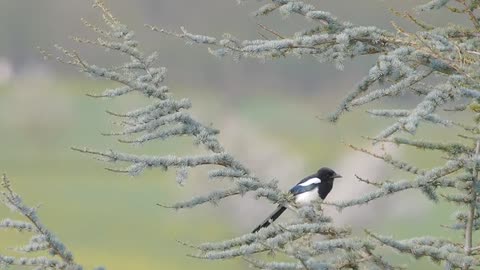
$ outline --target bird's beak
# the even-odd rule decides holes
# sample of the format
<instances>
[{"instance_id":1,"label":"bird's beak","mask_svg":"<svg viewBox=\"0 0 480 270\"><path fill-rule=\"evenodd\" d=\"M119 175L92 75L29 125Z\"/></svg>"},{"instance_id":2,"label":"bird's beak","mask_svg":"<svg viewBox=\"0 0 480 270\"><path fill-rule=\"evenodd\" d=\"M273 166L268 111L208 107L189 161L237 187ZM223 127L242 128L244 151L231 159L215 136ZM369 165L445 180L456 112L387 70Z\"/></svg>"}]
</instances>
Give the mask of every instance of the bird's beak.
<instances>
[{"instance_id":1,"label":"bird's beak","mask_svg":"<svg viewBox=\"0 0 480 270\"><path fill-rule=\"evenodd\" d=\"M332 177L335 178L342 178L342 176L338 174L336 174Z\"/></svg>"}]
</instances>

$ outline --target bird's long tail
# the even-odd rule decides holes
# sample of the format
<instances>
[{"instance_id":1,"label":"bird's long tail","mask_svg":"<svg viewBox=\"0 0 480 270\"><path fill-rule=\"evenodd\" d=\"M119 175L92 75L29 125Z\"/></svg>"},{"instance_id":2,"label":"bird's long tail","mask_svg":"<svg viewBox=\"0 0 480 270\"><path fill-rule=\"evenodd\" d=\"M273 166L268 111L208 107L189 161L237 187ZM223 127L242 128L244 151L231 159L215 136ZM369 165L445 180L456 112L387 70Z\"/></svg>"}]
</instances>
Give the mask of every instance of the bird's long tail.
<instances>
[{"instance_id":1,"label":"bird's long tail","mask_svg":"<svg viewBox=\"0 0 480 270\"><path fill-rule=\"evenodd\" d=\"M283 206L279 206L269 217L253 230L252 233L254 233L258 231L262 228L267 227L277 219L286 209L287 208Z\"/></svg>"}]
</instances>

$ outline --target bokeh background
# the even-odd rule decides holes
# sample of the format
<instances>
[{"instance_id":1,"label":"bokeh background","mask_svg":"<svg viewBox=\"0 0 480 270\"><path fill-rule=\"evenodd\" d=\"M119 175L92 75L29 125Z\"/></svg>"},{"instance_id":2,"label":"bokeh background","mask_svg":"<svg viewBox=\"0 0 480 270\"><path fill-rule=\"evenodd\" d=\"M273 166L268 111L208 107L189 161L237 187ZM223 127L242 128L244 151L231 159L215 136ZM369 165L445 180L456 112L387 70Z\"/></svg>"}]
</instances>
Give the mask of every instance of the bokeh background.
<instances>
[{"instance_id":1,"label":"bokeh background","mask_svg":"<svg viewBox=\"0 0 480 270\"><path fill-rule=\"evenodd\" d=\"M109 84L87 78L68 67L52 61L44 61L38 51L37 46L51 50L56 43L69 47L79 47L67 37L90 35L79 20L83 17L92 22L99 22L98 13L92 9L90 0L0 0L0 171L8 174L18 192L23 195L28 203L41 205L39 213L45 224L55 232L74 253L77 261L89 268L104 266L110 269L244 269L248 266L241 259L224 262L201 261L186 256L191 250L175 242L181 240L196 243L231 238L249 231L274 208L268 202L251 198L233 199L217 207L208 205L191 210L175 212L155 206L158 202L166 204L204 193L216 185L209 182L203 172L193 173L185 187L175 184L174 173L152 170L135 178L104 171L102 163L70 150L70 146L87 146L101 150L112 148L135 152L162 153L187 153L193 151L190 142L185 140L148 144L141 148L126 147L99 133L112 130L113 119L103 112L107 109L121 111L133 108L139 101L135 98L113 101L88 98L85 94L99 92ZM254 18L250 15L261 3L251 0L240 6L235 0L140 0L136 1L110 0L108 4L116 15L136 33L146 51L159 50L161 64L169 69L167 82L176 96L192 98L195 116L220 128L222 141L228 150L251 167L256 174L266 179L277 179L286 190L305 175L313 172L321 166L330 166L345 176L328 198L333 201L359 196L368 188L354 180L354 173L376 180L405 178L382 163L346 148L345 142L370 147L360 136L373 136L390 122L367 117L362 108L344 117L337 126L318 120L334 109L344 95L351 90L373 62L375 58L363 57L347 63L343 72L309 58L291 58L263 61L248 59L237 62L229 58L219 59L209 55L205 47L186 45L183 41L151 32L142 25L146 23L174 30L184 25L190 32L219 36L227 32L241 39L260 38L258 21L286 35L302 29L308 24L301 18L293 17L286 19L277 14L266 18ZM375 203L337 213L334 209L327 209L338 224L348 224L359 234L364 227L402 238L426 234L457 238L439 226L449 223L453 207L443 203L437 207L415 192L407 192ZM405 10L425 1L335 0L309 0L312 4L357 24L375 25L391 29L390 21L394 19L407 28L412 26L389 13L390 8ZM440 161L426 154L387 146L393 156L416 162L425 167L431 167ZM11 254L9 248L30 236L0 231L0 253ZM79 49L85 58L100 65L114 61L105 51ZM416 262L408 257L392 255L397 262L409 264L414 269L436 269L424 260ZM463 22L448 13L440 12L427 17L433 23ZM444 139L455 134L426 127L418 134L438 139ZM0 218L15 216L6 209L0 207ZM406 97L405 102L414 101L413 97ZM391 101L387 101L390 106L400 106Z\"/></svg>"}]
</instances>

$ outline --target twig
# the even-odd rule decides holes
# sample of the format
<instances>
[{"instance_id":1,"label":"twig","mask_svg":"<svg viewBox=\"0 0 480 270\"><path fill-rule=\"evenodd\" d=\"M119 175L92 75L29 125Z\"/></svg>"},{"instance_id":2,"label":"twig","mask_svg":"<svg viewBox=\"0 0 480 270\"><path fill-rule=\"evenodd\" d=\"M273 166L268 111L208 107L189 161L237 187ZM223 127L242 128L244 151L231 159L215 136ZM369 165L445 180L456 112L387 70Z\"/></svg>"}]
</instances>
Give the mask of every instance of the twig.
<instances>
[{"instance_id":1,"label":"twig","mask_svg":"<svg viewBox=\"0 0 480 270\"><path fill-rule=\"evenodd\" d=\"M361 178L361 177L355 174L355 176L358 180L367 184L372 185L376 187L380 187L383 185L380 183L372 182L369 180L365 178Z\"/></svg>"},{"instance_id":2,"label":"twig","mask_svg":"<svg viewBox=\"0 0 480 270\"><path fill-rule=\"evenodd\" d=\"M475 216L477 193L476 188L476 184L478 177L479 172L478 171L478 167L479 166L475 165L474 170L474 176L472 180L471 194L472 198L469 208L466 226L465 233L465 244L464 249L466 255L470 255L472 251L472 243L473 229ZM480 150L480 140L477 140L476 144L475 157L478 159ZM469 269L469 266L465 266L464 269Z\"/></svg>"},{"instance_id":3,"label":"twig","mask_svg":"<svg viewBox=\"0 0 480 270\"><path fill-rule=\"evenodd\" d=\"M268 32L269 32L278 37L281 39L285 39L286 38L277 32L271 29L260 23L257 23L257 25Z\"/></svg>"}]
</instances>

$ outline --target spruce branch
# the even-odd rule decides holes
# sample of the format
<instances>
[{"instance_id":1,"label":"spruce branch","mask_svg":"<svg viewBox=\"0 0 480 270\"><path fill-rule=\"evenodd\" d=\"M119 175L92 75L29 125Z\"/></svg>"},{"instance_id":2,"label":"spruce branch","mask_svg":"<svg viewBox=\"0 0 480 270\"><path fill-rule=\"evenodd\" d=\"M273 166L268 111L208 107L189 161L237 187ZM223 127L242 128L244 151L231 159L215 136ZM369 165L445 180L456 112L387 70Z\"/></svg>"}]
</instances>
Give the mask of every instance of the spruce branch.
<instances>
[{"instance_id":1,"label":"spruce branch","mask_svg":"<svg viewBox=\"0 0 480 270\"><path fill-rule=\"evenodd\" d=\"M255 15L267 15L278 9L283 15L294 14L301 15L313 23L313 28L290 35L281 35L267 27L267 31L275 35L277 39L273 40L265 39L240 41L234 38L218 38L188 33L183 27L181 34L151 26L152 30L170 35L195 43L217 47L217 49L208 48L210 52L218 56L231 55L235 57L275 58L290 55L309 55L323 62L333 62L338 68L342 68L345 60L367 54L379 54L377 63L370 69L369 73L341 103L337 110L328 118L335 123L342 114L356 106L366 104L385 97L394 96L401 96L408 92L421 93L426 96L424 101L393 125L380 134L377 138L385 138L399 131L415 132L420 120L430 121L432 113L439 107L450 102L469 95L461 91L457 94L454 86L447 84L439 84L435 89L427 91L414 87L432 76L438 76L447 79L452 76L463 76L470 86L477 75L475 70L464 63L476 63L467 55L471 45L468 40L477 36L471 29L452 26L442 27L428 26L408 13L401 15L422 27L420 32L410 33L394 24L398 33L393 33L371 26L360 26L347 22L343 22L329 13L316 9L313 5L300 1L287 0L285 1L275 1L260 8ZM422 11L442 8L447 1L432 1L418 8ZM392 82L388 87L371 91L372 86L385 81ZM436 123L447 123L442 121L432 121ZM472 10L463 9L468 14Z\"/></svg>"},{"instance_id":2,"label":"spruce branch","mask_svg":"<svg viewBox=\"0 0 480 270\"><path fill-rule=\"evenodd\" d=\"M69 250L39 219L36 208L27 206L19 195L15 193L7 176L3 173L1 181L0 202L13 211L19 214L27 220L25 221L14 221L7 218L0 222L0 228L10 229L22 232L28 232L33 233L33 236L28 244L22 247L13 250L23 253L34 253L44 251L48 251L52 257L39 256L35 257L17 257L0 255L0 266L8 267L13 266L25 266L34 267L34 269L40 269L79 270L83 269L81 265L77 264L74 259L73 255Z\"/></svg>"},{"instance_id":3,"label":"spruce branch","mask_svg":"<svg viewBox=\"0 0 480 270\"><path fill-rule=\"evenodd\" d=\"M419 189L426 193L431 192L435 192L430 188L437 187L455 187L455 181L446 177L462 169L465 161L449 161L442 166L438 167L418 175L414 180L405 180L393 182L383 182L381 186L373 191L365 194L359 198L340 202L326 203L327 204L335 206L340 210L353 206L366 204L374 200L403 191L411 189ZM433 194L427 194L432 200L437 200L436 196Z\"/></svg>"},{"instance_id":4,"label":"spruce branch","mask_svg":"<svg viewBox=\"0 0 480 270\"><path fill-rule=\"evenodd\" d=\"M464 154L468 154L474 152L471 148L465 145L458 143L431 142L422 140L415 140L404 138L399 137L395 137L391 139L378 139L368 138L368 139L377 141L382 142L386 142L393 143L399 145L405 145L414 147L419 149L428 150L436 150L444 152L452 156L456 156Z\"/></svg>"},{"instance_id":5,"label":"spruce branch","mask_svg":"<svg viewBox=\"0 0 480 270\"><path fill-rule=\"evenodd\" d=\"M93 77L115 82L121 85L90 96L114 98L136 92L142 94L151 101L149 105L126 112L116 112L106 111L110 115L120 119L119 125L123 130L103 133L106 136L114 136L122 143L142 145L150 142L178 137L191 137L194 145L199 145L205 150L204 154L192 156L156 155L147 156L143 155L134 155L113 150L107 151L101 151L85 148L71 147L76 151L95 156L105 162L125 165L125 167L106 169L113 172L126 173L136 177L148 168L177 168L177 182L183 184L188 176L184 171L188 168L206 166L210 169L209 176L222 178L234 176L242 179L232 182L233 186L222 191L215 191L203 196L184 202L174 204L170 206L176 209L187 208L210 202L215 204L220 200L233 196L253 192L256 197L263 197L277 202L280 191L273 182L264 182L254 175L232 155L227 152L217 139L219 131L195 119L190 112L192 105L188 99L175 99L164 82L166 74L166 68L157 66L158 52L147 54L142 51L139 43L135 38L134 32L130 30L115 17L102 1L96 1L94 7L100 10L108 31L83 20L84 24L101 36L93 41L73 36L73 40L79 43L105 48L129 59L125 63L111 67L101 67L90 63L77 52L57 46L64 59L60 62L72 65L81 72ZM210 39L190 34L184 30L182 36L203 43L214 43L215 39Z\"/></svg>"},{"instance_id":6,"label":"spruce branch","mask_svg":"<svg viewBox=\"0 0 480 270\"><path fill-rule=\"evenodd\" d=\"M385 163L389 164L395 168L403 171L411 173L417 175L421 175L425 174L425 170L416 167L403 161L396 160L391 157L390 155L386 154L380 154L374 153L364 148L361 148L350 144L347 146L356 151L362 152L375 158L383 160Z\"/></svg>"},{"instance_id":7,"label":"spruce branch","mask_svg":"<svg viewBox=\"0 0 480 270\"><path fill-rule=\"evenodd\" d=\"M425 256L429 257L434 261L444 261L455 267L463 267L466 265L470 267L479 265L479 262L475 258L462 254L461 250L448 240L437 239L428 237L414 238L406 240L398 241L392 238L378 235L369 231L366 231L368 235L385 245L395 249L401 252L410 254L416 258L419 258Z\"/></svg>"}]
</instances>

